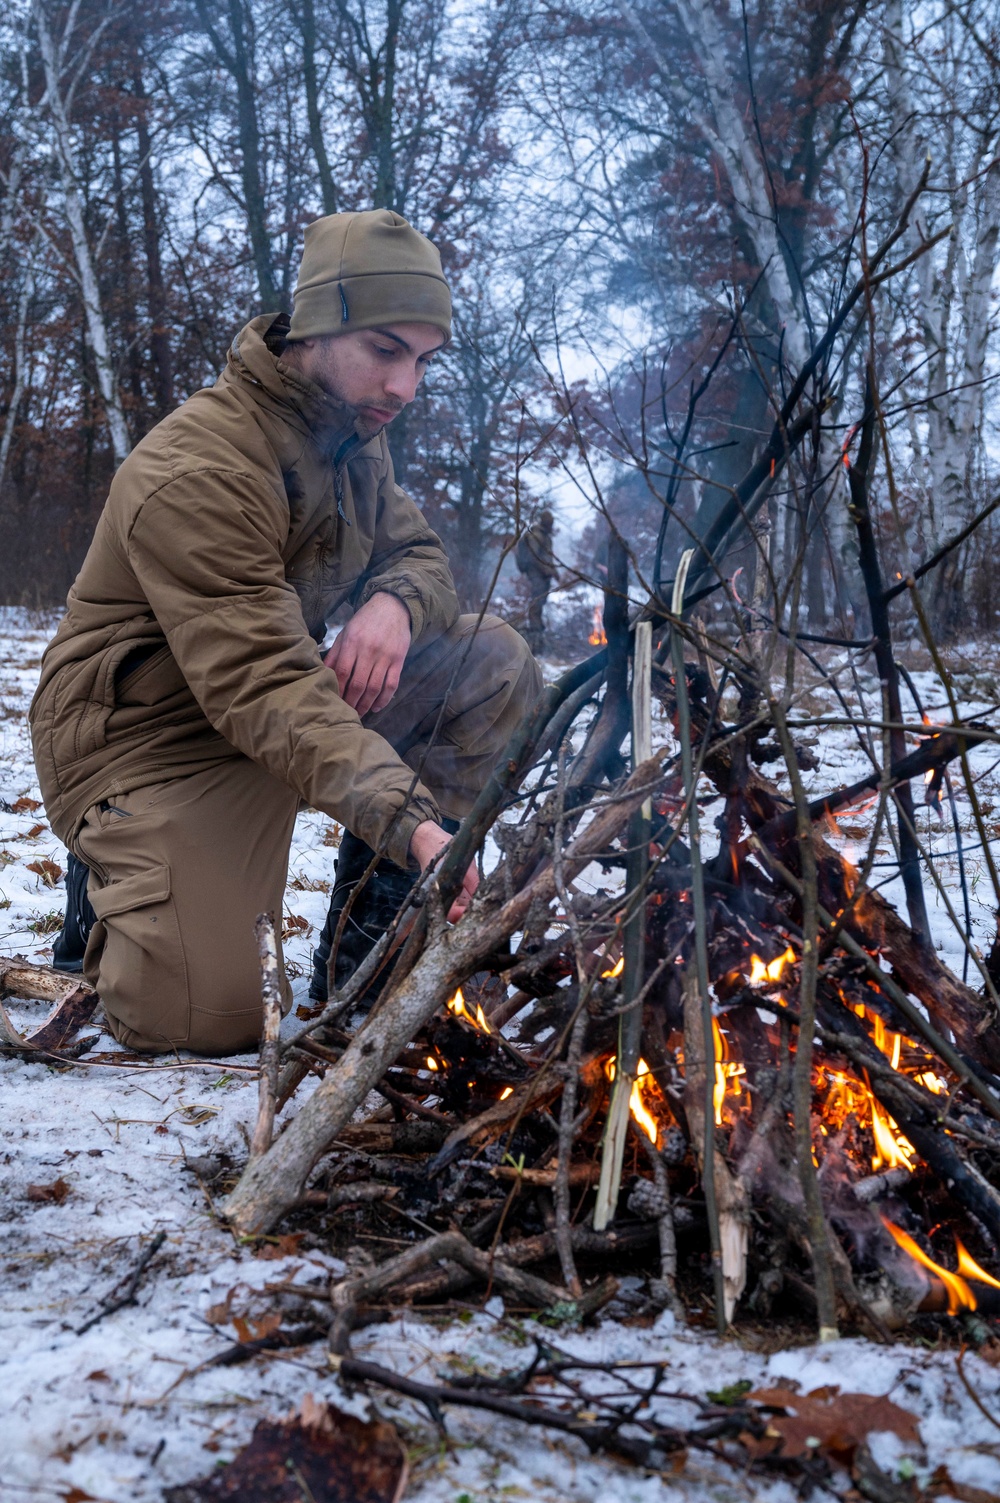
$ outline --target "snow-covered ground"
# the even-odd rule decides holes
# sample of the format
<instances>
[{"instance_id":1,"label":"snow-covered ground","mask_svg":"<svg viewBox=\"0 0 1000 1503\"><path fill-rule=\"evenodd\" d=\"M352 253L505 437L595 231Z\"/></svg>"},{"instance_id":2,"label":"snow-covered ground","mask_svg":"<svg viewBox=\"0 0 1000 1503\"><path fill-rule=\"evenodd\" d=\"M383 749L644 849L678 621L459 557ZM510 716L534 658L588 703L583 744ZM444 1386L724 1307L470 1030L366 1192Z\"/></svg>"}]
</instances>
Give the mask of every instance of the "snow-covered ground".
<instances>
[{"instance_id":1,"label":"snow-covered ground","mask_svg":"<svg viewBox=\"0 0 1000 1503\"><path fill-rule=\"evenodd\" d=\"M240 1162L255 1103L254 1059L114 1065L117 1047L105 1037L76 1069L0 1060L0 1384L0 1498L151 1503L168 1487L207 1474L248 1440L258 1418L287 1413L308 1392L362 1414L369 1401L343 1394L319 1344L230 1368L201 1368L236 1337L238 1319L251 1322L272 1310L281 1285L322 1293L342 1265L319 1245L279 1239L241 1247L216 1220L207 1190L186 1161L221 1154ZM740 1380L887 1395L920 1418L921 1447L876 1435L871 1448L883 1468L919 1478L944 1465L955 1481L1000 1497L1000 1370L969 1354L964 1371L995 1423L972 1401L956 1370L955 1352L902 1344L886 1349L855 1340L767 1353L742 1344L739 1329L722 1343L703 1333L677 1329L668 1314L646 1329L609 1318L588 1332L544 1332L558 1346L594 1356L663 1361L672 1390L698 1395ZM692 1454L681 1474L648 1475L545 1432L469 1412L449 1414L447 1447L413 1404L381 1395L376 1408L396 1422L411 1451L412 1478L406 1496L418 1503L527 1499L657 1503L678 1499L795 1499L791 1486L732 1473ZM508 1369L521 1365L532 1323L508 1320L497 1296L465 1321L406 1315L355 1337L356 1352L420 1378L477 1365ZM43 809L22 802L18 812L0 815L1 951L45 962L62 909L63 888L47 886L44 860L65 867L65 852L47 826ZM52 622L10 611L0 614L0 799L39 800L24 716ZM335 854L328 820L309 812L297 824L285 910L288 953L304 995L312 931L323 922ZM806 778L812 792L852 780L869 769L849 731L829 726L807 734L821 765ZM1000 699L989 650L954 654L963 712L986 712ZM973 925L980 944L992 940L992 888L961 797ZM139 1289L138 1303L77 1334L105 1297L123 1284L145 1244L161 1229L167 1237ZM962 951L938 893L928 888L937 941L951 964L961 971ZM941 685L914 652L915 679L931 718L949 719ZM1000 791L990 748L974 756L990 830ZM922 833L941 854L955 849L950 823L922 813ZM860 856L869 812L844 815L839 839ZM837 713L832 694L813 690L798 706L802 716ZM940 869L958 909L957 856L942 854ZM13 1004L14 1015L27 1025L42 1015L33 1004ZM689 1422L692 1411L674 1403L673 1417ZM877 719L875 685L865 687Z\"/></svg>"}]
</instances>

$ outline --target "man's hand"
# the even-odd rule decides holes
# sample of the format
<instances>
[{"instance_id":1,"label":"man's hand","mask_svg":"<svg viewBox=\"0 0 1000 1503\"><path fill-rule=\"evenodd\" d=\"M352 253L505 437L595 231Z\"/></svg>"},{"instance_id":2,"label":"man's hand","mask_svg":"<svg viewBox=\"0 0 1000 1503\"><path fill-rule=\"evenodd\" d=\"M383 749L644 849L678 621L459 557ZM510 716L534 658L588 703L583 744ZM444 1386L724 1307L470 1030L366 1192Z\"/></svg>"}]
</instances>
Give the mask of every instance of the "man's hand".
<instances>
[{"instance_id":1,"label":"man's hand","mask_svg":"<svg viewBox=\"0 0 1000 1503\"><path fill-rule=\"evenodd\" d=\"M419 863L422 873L450 843L452 837L433 821L424 821L414 830L410 844L410 854ZM456 923L465 911L479 884L479 878L475 863L471 863L466 872L461 889L447 915L449 922Z\"/></svg>"},{"instance_id":2,"label":"man's hand","mask_svg":"<svg viewBox=\"0 0 1000 1503\"><path fill-rule=\"evenodd\" d=\"M411 641L411 625L409 613L401 601L388 593L376 593L362 606L340 633L324 660L337 676L341 697L362 717L371 710L381 710L390 702L398 686L401 672Z\"/></svg>"}]
</instances>

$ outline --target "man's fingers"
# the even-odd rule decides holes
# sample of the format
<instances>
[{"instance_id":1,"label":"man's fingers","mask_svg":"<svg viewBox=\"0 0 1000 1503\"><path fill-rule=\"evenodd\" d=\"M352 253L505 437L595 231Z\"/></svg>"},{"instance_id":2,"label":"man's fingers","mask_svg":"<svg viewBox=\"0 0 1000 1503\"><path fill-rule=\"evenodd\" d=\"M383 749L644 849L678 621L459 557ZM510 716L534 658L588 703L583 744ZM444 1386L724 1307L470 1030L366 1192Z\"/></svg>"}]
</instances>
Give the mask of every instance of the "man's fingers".
<instances>
[{"instance_id":1,"label":"man's fingers","mask_svg":"<svg viewBox=\"0 0 1000 1503\"><path fill-rule=\"evenodd\" d=\"M449 922L455 923L462 917L479 885L479 874L476 866L473 862L468 868L463 879L462 888L450 908L447 916Z\"/></svg>"},{"instance_id":2,"label":"man's fingers","mask_svg":"<svg viewBox=\"0 0 1000 1503\"><path fill-rule=\"evenodd\" d=\"M393 669L387 673L380 693L372 708L376 711L379 711L387 706L393 697L398 687L400 679L400 673L398 669Z\"/></svg>"},{"instance_id":3,"label":"man's fingers","mask_svg":"<svg viewBox=\"0 0 1000 1503\"><path fill-rule=\"evenodd\" d=\"M327 666L336 675L341 696L349 703L348 688L356 661L356 653L343 632L338 638L324 660Z\"/></svg>"},{"instance_id":4,"label":"man's fingers","mask_svg":"<svg viewBox=\"0 0 1000 1503\"><path fill-rule=\"evenodd\" d=\"M379 666L369 671L369 676L362 692L359 696L354 706L359 716L364 717L375 703L382 690L384 682L384 671Z\"/></svg>"}]
</instances>

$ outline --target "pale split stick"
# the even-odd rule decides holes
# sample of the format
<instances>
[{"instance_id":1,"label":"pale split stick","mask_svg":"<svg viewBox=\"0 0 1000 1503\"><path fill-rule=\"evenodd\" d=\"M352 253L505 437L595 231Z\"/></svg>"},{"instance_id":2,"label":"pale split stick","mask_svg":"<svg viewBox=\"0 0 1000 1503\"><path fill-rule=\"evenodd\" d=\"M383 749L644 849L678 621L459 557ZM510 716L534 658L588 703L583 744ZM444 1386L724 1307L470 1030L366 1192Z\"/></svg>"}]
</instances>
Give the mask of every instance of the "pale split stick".
<instances>
[{"instance_id":1,"label":"pale split stick","mask_svg":"<svg viewBox=\"0 0 1000 1503\"><path fill-rule=\"evenodd\" d=\"M637 1072L642 1029L642 992L645 949L645 923L651 800L646 799L630 820L626 884L630 909L624 930L623 1008L621 1013L615 1077L602 1150L601 1170L593 1224L596 1231L603 1231L613 1217L618 1200L629 1119L629 1103ZM632 687L632 746L633 768L651 757L652 737L651 686L652 623L641 620L635 627Z\"/></svg>"},{"instance_id":2,"label":"pale split stick","mask_svg":"<svg viewBox=\"0 0 1000 1503\"><path fill-rule=\"evenodd\" d=\"M282 1013L276 937L273 919L270 914L260 914L254 925L260 960L262 984L263 1016L259 1066L258 1114L250 1147L250 1159L262 1157L272 1145L280 1061L280 1046L279 1039Z\"/></svg>"},{"instance_id":3,"label":"pale split stick","mask_svg":"<svg viewBox=\"0 0 1000 1503\"><path fill-rule=\"evenodd\" d=\"M724 1334L729 1318L729 1306L735 1304L732 1290L741 1291L745 1273L745 1246L729 1238L723 1246L717 1177L714 1099L716 1051L707 951L707 922L700 845L700 822L691 734L690 711L683 643L679 625L683 612L686 581L694 555L693 548L682 556L676 575L671 608L674 619L670 632L683 777L688 816L695 950L694 976L687 979L696 988L699 1000L704 1068L702 1178L711 1249L716 1327L719 1334ZM731 1264L728 1300L726 1285L727 1261ZM686 1039L686 1054L691 1052Z\"/></svg>"}]
</instances>

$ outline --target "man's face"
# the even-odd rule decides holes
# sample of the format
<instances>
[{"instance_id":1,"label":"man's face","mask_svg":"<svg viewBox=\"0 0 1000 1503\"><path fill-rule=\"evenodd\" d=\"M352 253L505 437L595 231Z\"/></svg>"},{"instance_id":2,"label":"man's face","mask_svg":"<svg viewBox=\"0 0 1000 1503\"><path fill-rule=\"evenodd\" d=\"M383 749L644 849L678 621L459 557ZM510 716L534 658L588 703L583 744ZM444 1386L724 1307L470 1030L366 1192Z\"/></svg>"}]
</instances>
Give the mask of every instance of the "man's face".
<instances>
[{"instance_id":1,"label":"man's face","mask_svg":"<svg viewBox=\"0 0 1000 1503\"><path fill-rule=\"evenodd\" d=\"M433 354L445 344L441 331L432 325L413 323L393 323L375 329L303 340L291 346L286 354L304 374L356 414L359 431L370 437L392 420L413 399Z\"/></svg>"}]
</instances>

